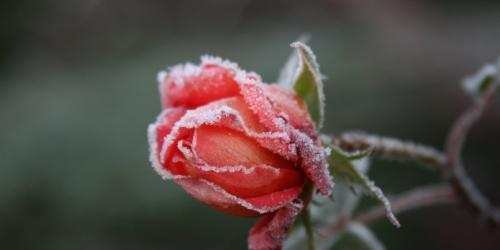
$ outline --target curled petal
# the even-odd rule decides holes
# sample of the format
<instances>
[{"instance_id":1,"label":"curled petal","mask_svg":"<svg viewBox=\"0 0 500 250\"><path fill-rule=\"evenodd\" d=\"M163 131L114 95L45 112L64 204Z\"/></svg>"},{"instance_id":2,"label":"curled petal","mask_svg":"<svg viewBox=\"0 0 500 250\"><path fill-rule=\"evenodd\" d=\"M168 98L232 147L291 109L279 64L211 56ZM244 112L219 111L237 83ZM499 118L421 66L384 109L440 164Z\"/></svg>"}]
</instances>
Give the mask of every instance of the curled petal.
<instances>
[{"instance_id":1,"label":"curled petal","mask_svg":"<svg viewBox=\"0 0 500 250\"><path fill-rule=\"evenodd\" d=\"M298 214L299 214L303 207L301 200L295 200L274 213L262 217L251 230L248 239L249 250L281 250L283 241L289 228L292 224Z\"/></svg>"},{"instance_id":2,"label":"curled petal","mask_svg":"<svg viewBox=\"0 0 500 250\"><path fill-rule=\"evenodd\" d=\"M160 152L160 163L165 166L171 160L176 148L177 142L193 133L193 130L203 125L209 125L225 127L242 132L247 136L253 138L262 146L270 150L274 153L284 151L297 157L293 147L290 147L290 138L286 133L276 132L256 132L247 127L244 120L238 111L225 105L222 101L212 103L196 109L187 111L185 115L180 120L176 122L170 133L166 136Z\"/></svg>"},{"instance_id":3,"label":"curled petal","mask_svg":"<svg viewBox=\"0 0 500 250\"><path fill-rule=\"evenodd\" d=\"M183 108L169 108L162 111L158 117L155 123L149 125L148 130L148 139L150 147L149 151L150 153L150 160L154 169L162 176L166 178L171 174L165 171L160 161L160 153L164 143L164 140L171 131L177 121L185 114L186 110Z\"/></svg>"}]
</instances>

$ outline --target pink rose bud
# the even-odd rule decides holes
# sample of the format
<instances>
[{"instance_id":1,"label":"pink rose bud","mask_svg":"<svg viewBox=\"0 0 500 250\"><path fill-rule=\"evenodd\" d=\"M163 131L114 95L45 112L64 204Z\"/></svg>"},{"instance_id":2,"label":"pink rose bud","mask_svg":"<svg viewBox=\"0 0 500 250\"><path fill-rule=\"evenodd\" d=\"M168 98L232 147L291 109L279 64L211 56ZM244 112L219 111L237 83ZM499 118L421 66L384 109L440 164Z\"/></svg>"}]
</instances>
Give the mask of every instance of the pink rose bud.
<instances>
[{"instance_id":1,"label":"pink rose bud","mask_svg":"<svg viewBox=\"0 0 500 250\"><path fill-rule=\"evenodd\" d=\"M216 58L204 56L200 66L189 64L175 66L168 72L161 72L158 77L162 101L163 111L149 128L150 159L155 170L165 179L172 179L195 198L223 212L240 216L263 216L251 232L249 243L251 249L280 249L286 230L302 207L298 198L307 180L311 181L316 189L324 195L330 194L333 184L327 169L326 154L318 140L314 125L303 102L294 92L271 85L264 85L257 74L244 72L236 64Z\"/></svg>"}]
</instances>

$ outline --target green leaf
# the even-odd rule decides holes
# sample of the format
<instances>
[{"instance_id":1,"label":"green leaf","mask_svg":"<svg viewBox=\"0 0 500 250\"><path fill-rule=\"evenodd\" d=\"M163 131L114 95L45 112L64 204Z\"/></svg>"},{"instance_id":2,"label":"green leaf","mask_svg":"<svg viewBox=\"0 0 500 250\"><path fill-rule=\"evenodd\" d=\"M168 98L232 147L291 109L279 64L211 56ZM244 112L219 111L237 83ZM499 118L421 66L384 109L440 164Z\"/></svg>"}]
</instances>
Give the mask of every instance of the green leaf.
<instances>
[{"instance_id":1,"label":"green leaf","mask_svg":"<svg viewBox=\"0 0 500 250\"><path fill-rule=\"evenodd\" d=\"M371 230L364 225L357 223L350 223L347 227L345 231L341 233L339 237L330 248L332 250L350 250L354 249L359 250L384 250L385 248L384 246L371 231Z\"/></svg>"},{"instance_id":2,"label":"green leaf","mask_svg":"<svg viewBox=\"0 0 500 250\"><path fill-rule=\"evenodd\" d=\"M374 182L369 179L361 170L355 167L349 155L345 153L340 149L334 146L330 146L332 151L329 157L330 168L330 172L334 177L343 178L347 179L351 183L358 187L361 187L365 192L379 201L384 207L386 212L386 216L392 224L399 228L400 224L394 215L392 211L390 203L380 188L376 186Z\"/></svg>"},{"instance_id":3,"label":"green leaf","mask_svg":"<svg viewBox=\"0 0 500 250\"><path fill-rule=\"evenodd\" d=\"M306 104L312 119L318 130L321 128L324 117L324 97L322 77L316 58L309 46L302 42L298 41L291 44L291 47L295 49L294 53L289 58L283 69L277 82L280 86L294 90L298 96L302 98Z\"/></svg>"}]
</instances>

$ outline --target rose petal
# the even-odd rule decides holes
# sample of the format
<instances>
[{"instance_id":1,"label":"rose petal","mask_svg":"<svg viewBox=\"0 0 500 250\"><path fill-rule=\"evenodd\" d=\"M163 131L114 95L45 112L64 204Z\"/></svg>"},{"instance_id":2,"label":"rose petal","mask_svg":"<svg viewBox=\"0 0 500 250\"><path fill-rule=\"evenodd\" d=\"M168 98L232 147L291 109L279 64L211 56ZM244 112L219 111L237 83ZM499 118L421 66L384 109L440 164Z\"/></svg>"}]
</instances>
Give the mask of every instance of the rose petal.
<instances>
[{"instance_id":1,"label":"rose petal","mask_svg":"<svg viewBox=\"0 0 500 250\"><path fill-rule=\"evenodd\" d=\"M236 165L220 166L215 166L208 164L196 156L193 159L186 155L184 163L182 175L203 178L218 185L229 193L237 196L243 198L268 195L291 187L300 186L304 183L304 176L299 169L278 168L263 164L251 166ZM258 205L258 199L255 202L259 208L264 205ZM279 200L271 197L267 200ZM184 151L189 149L184 149Z\"/></svg>"},{"instance_id":2,"label":"rose petal","mask_svg":"<svg viewBox=\"0 0 500 250\"><path fill-rule=\"evenodd\" d=\"M323 148L316 143L309 137L305 134L296 129L291 131L291 135L298 149L300 156L301 161L300 164L303 170L307 176L312 182L314 186L321 194L326 195L330 195L334 184L332 178L329 173L328 168L328 164L326 160L326 153Z\"/></svg>"},{"instance_id":3,"label":"rose petal","mask_svg":"<svg viewBox=\"0 0 500 250\"><path fill-rule=\"evenodd\" d=\"M262 217L251 230L248 239L249 250L278 250L282 249L282 244L286 236L288 230L297 216L301 211L303 206L301 200L296 200L272 214L267 215Z\"/></svg>"},{"instance_id":4,"label":"rose petal","mask_svg":"<svg viewBox=\"0 0 500 250\"><path fill-rule=\"evenodd\" d=\"M313 183L316 188L324 195L328 195L332 192L333 182L328 171L328 166L325 153L323 149L320 145L314 132L306 129L307 133L295 128L291 122L290 118L286 112L293 112L293 106L289 101L288 105L278 105L274 103L272 98L267 97L265 94L274 95L276 100L280 98L284 99L286 94L283 92L278 93L275 89L273 94L267 90L265 85L246 79L238 78L240 82L240 89L245 101L264 126L271 131L280 131L288 134L291 138L290 145L294 145L300 157L300 164L307 176ZM276 152L287 159L287 152ZM310 138L309 134L315 135ZM284 112L279 112L281 108ZM297 116L293 119L299 119Z\"/></svg>"},{"instance_id":5,"label":"rose petal","mask_svg":"<svg viewBox=\"0 0 500 250\"><path fill-rule=\"evenodd\" d=\"M207 180L193 177L178 177L173 180L180 185L195 198L214 208L226 213L241 216L254 216L276 211L296 198L300 193L302 186L292 188L277 192L272 196L267 195L250 199L246 198L240 198L229 193L219 186Z\"/></svg>"},{"instance_id":6,"label":"rose petal","mask_svg":"<svg viewBox=\"0 0 500 250\"><path fill-rule=\"evenodd\" d=\"M264 164L280 168L295 168L294 163L286 160L280 156L262 147L253 139L248 137L241 132L222 127L205 125L198 127L195 131L195 135L193 141L193 149L198 156L210 165L219 166L241 165L250 167L251 166Z\"/></svg>"},{"instance_id":7,"label":"rose petal","mask_svg":"<svg viewBox=\"0 0 500 250\"><path fill-rule=\"evenodd\" d=\"M281 131L285 130L284 126L286 121L281 117L279 115L278 111L274 108L273 104L266 95L264 89L265 88L263 84L247 79L243 79L239 78L237 79L243 82L240 82L240 91L245 101L253 112L259 119L260 123L264 125L268 129L272 131Z\"/></svg>"},{"instance_id":8,"label":"rose petal","mask_svg":"<svg viewBox=\"0 0 500 250\"><path fill-rule=\"evenodd\" d=\"M189 137L193 130L203 125L220 126L225 127L244 132L248 136L256 140L260 145L265 147L276 153L277 151L284 150L283 146L290 150L294 150L296 149L290 146L290 139L286 133L262 132L253 131L247 127L243 119L238 111L229 107L222 102L214 102L196 109L187 111L185 115L176 123L165 139L160 152L160 161L164 166L168 168L168 162L170 162L178 141L183 138ZM297 156L295 151L295 153L295 159Z\"/></svg>"},{"instance_id":9,"label":"rose petal","mask_svg":"<svg viewBox=\"0 0 500 250\"><path fill-rule=\"evenodd\" d=\"M222 189L211 183L202 179L194 178L179 178L174 181L181 186L189 193L195 198L216 209L224 212L230 214L241 216L255 216L259 214L259 212L248 208L251 208L251 205L245 206L241 206L241 200L236 197L226 194Z\"/></svg>"},{"instance_id":10,"label":"rose petal","mask_svg":"<svg viewBox=\"0 0 500 250\"><path fill-rule=\"evenodd\" d=\"M186 111L184 108L167 108L157 117L157 121L154 123L149 125L148 130L148 139L150 147L150 160L154 169L162 176L167 178L171 174L165 170L160 162L160 152L164 142L165 137L170 133L175 123L183 116Z\"/></svg>"},{"instance_id":11,"label":"rose petal","mask_svg":"<svg viewBox=\"0 0 500 250\"><path fill-rule=\"evenodd\" d=\"M202 57L202 62L200 66L189 64L179 65L171 68L170 72L160 72L158 79L160 83L160 92L162 99L162 103L163 107L179 106L183 106L187 108L195 108L213 101L228 97L237 95L239 91L238 85L234 78L235 74L240 70L234 63L211 57Z\"/></svg>"},{"instance_id":12,"label":"rose petal","mask_svg":"<svg viewBox=\"0 0 500 250\"><path fill-rule=\"evenodd\" d=\"M305 133L314 140L318 137L313 123L304 102L293 92L289 90L281 88L277 86L273 85L267 85L265 91L265 92L268 97L273 103L278 112L286 114L287 120L293 127Z\"/></svg>"}]
</instances>

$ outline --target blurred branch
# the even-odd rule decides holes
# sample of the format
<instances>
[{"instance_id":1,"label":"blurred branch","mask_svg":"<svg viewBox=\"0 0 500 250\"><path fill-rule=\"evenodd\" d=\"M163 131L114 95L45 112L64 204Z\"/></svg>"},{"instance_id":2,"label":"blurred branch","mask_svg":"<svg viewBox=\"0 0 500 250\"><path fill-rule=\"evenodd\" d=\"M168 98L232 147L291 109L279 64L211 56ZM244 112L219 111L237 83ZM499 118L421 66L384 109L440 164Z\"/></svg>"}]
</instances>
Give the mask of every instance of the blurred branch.
<instances>
[{"instance_id":1,"label":"blurred branch","mask_svg":"<svg viewBox=\"0 0 500 250\"><path fill-rule=\"evenodd\" d=\"M332 142L341 148L350 151L357 151L361 150L368 151L374 154L390 159L411 160L434 169L441 169L446 163L446 156L434 148L409 141L404 141L394 138L368 134L361 132L346 132L337 137L334 137Z\"/></svg>"},{"instance_id":2,"label":"blurred branch","mask_svg":"<svg viewBox=\"0 0 500 250\"><path fill-rule=\"evenodd\" d=\"M481 193L472 180L467 174L461 158L461 153L468 133L471 128L479 119L487 107L500 84L498 80L496 80L488 86L488 87L480 97L474 100L474 104L461 115L452 126L447 140L446 147L447 168L445 174L451 177L451 181L462 195L466 202L471 204L474 208L478 210L483 219L488 219L500 226L500 210L492 205L486 197Z\"/></svg>"},{"instance_id":3,"label":"blurred branch","mask_svg":"<svg viewBox=\"0 0 500 250\"><path fill-rule=\"evenodd\" d=\"M491 204L489 200L480 192L473 181L467 174L461 158L461 153L468 133L471 128L479 119L484 112L498 88L500 84L497 78L490 84L479 97L474 99L474 104L461 115L453 125L448 136L446 149L446 153L444 154L433 148L408 141L404 141L394 138L380 136L367 134L360 132L346 132L337 137L332 138L332 143L343 149L350 151L367 151L380 156L392 159L401 159L412 160L421 164L443 172L445 176L450 178L452 184L463 200L479 211L482 219L490 220L500 226L500 210Z\"/></svg>"},{"instance_id":4,"label":"blurred branch","mask_svg":"<svg viewBox=\"0 0 500 250\"><path fill-rule=\"evenodd\" d=\"M458 200L455 192L451 186L447 184L441 184L430 186L420 187L403 193L391 200L392 207L395 213L401 213L410 210L428 206L454 203ZM354 220L363 223L369 224L384 216L385 214L383 207L376 207L356 216Z\"/></svg>"},{"instance_id":5,"label":"blurred branch","mask_svg":"<svg viewBox=\"0 0 500 250\"><path fill-rule=\"evenodd\" d=\"M439 184L441 185L436 185L421 187L400 194L391 199L390 199L394 213L397 214L410 210L435 205L456 203L457 199L457 196L452 186L448 184ZM352 219L348 218L341 219L334 225L326 226L320 230L320 234L326 237L328 237L343 229L348 225L353 222L369 224L385 216L385 210L383 206L378 206L362 213Z\"/></svg>"}]
</instances>

